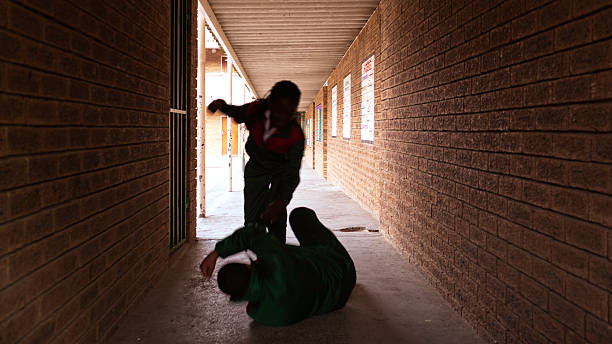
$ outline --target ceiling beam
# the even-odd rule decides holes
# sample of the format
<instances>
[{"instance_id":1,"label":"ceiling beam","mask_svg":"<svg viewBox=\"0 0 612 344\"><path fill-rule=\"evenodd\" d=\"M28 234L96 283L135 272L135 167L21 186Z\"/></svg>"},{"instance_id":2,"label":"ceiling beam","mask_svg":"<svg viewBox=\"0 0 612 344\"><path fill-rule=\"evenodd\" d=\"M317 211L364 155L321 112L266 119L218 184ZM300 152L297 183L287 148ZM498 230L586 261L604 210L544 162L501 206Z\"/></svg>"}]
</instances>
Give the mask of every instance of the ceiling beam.
<instances>
[{"instance_id":1,"label":"ceiling beam","mask_svg":"<svg viewBox=\"0 0 612 344\"><path fill-rule=\"evenodd\" d=\"M221 46L224 50L231 58L234 63L234 66L240 75L246 82L255 98L259 98L256 90L244 69L237 55L231 45L216 17L210 5L207 0L199 0L204 10L206 23L207 23L211 31L218 39Z\"/></svg>"}]
</instances>

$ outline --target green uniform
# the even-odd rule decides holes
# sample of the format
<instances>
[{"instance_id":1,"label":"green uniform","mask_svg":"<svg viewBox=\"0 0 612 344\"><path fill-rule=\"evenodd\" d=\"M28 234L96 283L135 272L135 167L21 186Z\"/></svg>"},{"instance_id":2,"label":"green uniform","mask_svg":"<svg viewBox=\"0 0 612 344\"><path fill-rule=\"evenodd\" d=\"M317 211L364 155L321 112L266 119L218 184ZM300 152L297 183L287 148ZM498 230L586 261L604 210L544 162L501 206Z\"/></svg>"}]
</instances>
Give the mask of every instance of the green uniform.
<instances>
[{"instance_id":1,"label":"green uniform","mask_svg":"<svg viewBox=\"0 0 612 344\"><path fill-rule=\"evenodd\" d=\"M258 259L252 265L249 287L245 295L240 300L250 301L246 311L254 320L266 325L281 326L292 324L311 316L327 313L341 308L345 305L356 282L356 274L353 262L348 253L331 231L321 224L312 210L305 208L298 208L291 213L290 220L291 226L301 246L282 244L274 236L267 234L264 227L256 223L250 223L218 243L215 248L219 256L224 257L249 249L256 254Z\"/></svg>"}]
</instances>

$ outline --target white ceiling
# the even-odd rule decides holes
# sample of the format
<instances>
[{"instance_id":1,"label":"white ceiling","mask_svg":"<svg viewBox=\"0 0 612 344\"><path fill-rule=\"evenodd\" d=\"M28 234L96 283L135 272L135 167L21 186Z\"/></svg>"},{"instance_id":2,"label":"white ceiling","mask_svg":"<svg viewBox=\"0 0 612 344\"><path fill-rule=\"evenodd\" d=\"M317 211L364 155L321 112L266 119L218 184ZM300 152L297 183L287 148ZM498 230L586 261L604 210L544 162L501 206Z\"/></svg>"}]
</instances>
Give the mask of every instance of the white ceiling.
<instances>
[{"instance_id":1,"label":"white ceiling","mask_svg":"<svg viewBox=\"0 0 612 344\"><path fill-rule=\"evenodd\" d=\"M299 110L303 112L319 90L378 5L379 0L330 0L326 1L266 0L208 0L213 12L259 96L263 97L276 82L282 80L290 80L296 83L303 92Z\"/></svg>"}]
</instances>

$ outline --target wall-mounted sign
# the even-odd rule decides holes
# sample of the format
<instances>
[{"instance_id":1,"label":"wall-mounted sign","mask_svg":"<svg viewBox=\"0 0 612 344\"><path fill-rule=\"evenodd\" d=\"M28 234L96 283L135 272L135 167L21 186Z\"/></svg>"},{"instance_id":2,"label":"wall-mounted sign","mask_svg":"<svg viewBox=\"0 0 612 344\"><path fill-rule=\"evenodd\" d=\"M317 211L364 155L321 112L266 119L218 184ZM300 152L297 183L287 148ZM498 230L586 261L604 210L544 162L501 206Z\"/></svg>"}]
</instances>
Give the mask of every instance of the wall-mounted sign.
<instances>
[{"instance_id":1,"label":"wall-mounted sign","mask_svg":"<svg viewBox=\"0 0 612 344\"><path fill-rule=\"evenodd\" d=\"M369 58L363 62L362 67L361 88L362 88L361 111L362 116L361 119L361 141L374 142L374 54Z\"/></svg>"},{"instance_id":2,"label":"wall-mounted sign","mask_svg":"<svg viewBox=\"0 0 612 344\"><path fill-rule=\"evenodd\" d=\"M331 102L332 112L332 137L336 137L337 135L337 86L332 87L332 98Z\"/></svg>"},{"instance_id":3,"label":"wall-mounted sign","mask_svg":"<svg viewBox=\"0 0 612 344\"><path fill-rule=\"evenodd\" d=\"M321 105L317 105L316 109L317 119L317 140L320 142L322 138L322 112Z\"/></svg>"},{"instance_id":4,"label":"wall-mounted sign","mask_svg":"<svg viewBox=\"0 0 612 344\"><path fill-rule=\"evenodd\" d=\"M343 87L343 138L348 139L350 138L351 130L351 74L350 74L344 78Z\"/></svg>"}]
</instances>

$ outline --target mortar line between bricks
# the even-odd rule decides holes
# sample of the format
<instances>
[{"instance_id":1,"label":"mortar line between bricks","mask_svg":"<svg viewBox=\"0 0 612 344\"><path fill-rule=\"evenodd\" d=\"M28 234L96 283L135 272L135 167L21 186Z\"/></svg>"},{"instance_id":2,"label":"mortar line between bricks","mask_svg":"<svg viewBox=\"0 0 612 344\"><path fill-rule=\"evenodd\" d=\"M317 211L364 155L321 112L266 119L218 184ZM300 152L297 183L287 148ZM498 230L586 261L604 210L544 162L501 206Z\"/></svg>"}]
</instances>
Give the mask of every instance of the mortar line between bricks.
<instances>
[{"instance_id":1,"label":"mortar line between bricks","mask_svg":"<svg viewBox=\"0 0 612 344\"><path fill-rule=\"evenodd\" d=\"M155 143L169 143L169 138L168 140L164 139L165 140L153 141L145 141L129 143L115 145L95 146L87 148L64 149L60 150L56 150L44 152L36 152L20 154L6 155L0 157L0 162L10 159L23 157L27 158L34 157L40 157L40 156L56 154L71 153L85 152L93 150L105 150L111 148L116 148L136 146Z\"/></svg>"},{"instance_id":2,"label":"mortar line between bricks","mask_svg":"<svg viewBox=\"0 0 612 344\"><path fill-rule=\"evenodd\" d=\"M388 140L387 138L386 142L398 142L405 143L427 147L447 149L465 150L467 151L492 154L497 154L517 156L524 157L543 158L568 162L590 163L607 165L611 162L587 160L581 160L558 157L547 155L539 155L522 152L496 151L481 150L477 149L463 148L458 148L450 146L442 146L408 141ZM459 165L441 160L436 160L421 156L410 154L409 155L416 157L449 164L463 167L472 168L472 167ZM384 151L387 151L401 154L409 154L402 151L395 151L388 148ZM525 132L528 134L533 133L537 134L544 133L544 134L551 133L557 133L555 132ZM598 134L602 136L608 136L611 134L607 132ZM574 134L571 132L559 132L568 135ZM416 132L427 133L433 131L414 131ZM450 131L447 133L456 133L456 131ZM486 132L492 134L501 132ZM466 133L474 133L472 132L463 132ZM486 170L481 171L492 172ZM590 135L595 133L589 133Z\"/></svg>"},{"instance_id":3,"label":"mortar line between bricks","mask_svg":"<svg viewBox=\"0 0 612 344\"><path fill-rule=\"evenodd\" d=\"M130 55L123 51L111 46L107 43L88 33L83 32L80 28L66 24L66 23L59 21L55 18L35 8L23 3L12 0L13 5L18 6L29 11L41 16L49 21L57 24L63 27L67 28L103 45L108 48L132 59L134 59L150 67L154 68L154 65L149 64L144 60L138 57ZM114 31L128 37L132 41L138 42L139 45L150 52L154 55L165 60L165 57L157 54L146 46L141 44L139 40L129 36L123 32L118 30L113 26L108 25L108 21L100 21L106 24L107 27L112 27ZM151 35L153 39L164 45L162 41ZM89 12L75 5L78 9L91 15ZM38 41L30 36L25 36L22 34L19 35L30 39ZM57 46L44 43L46 45L52 46L57 48ZM169 44L165 47L169 49ZM8 27L3 28L8 30ZM73 4L74 6L74 2L70 1ZM124 16L121 12L120 15ZM41 40L40 42L45 42Z\"/></svg>"},{"instance_id":4,"label":"mortar line between bricks","mask_svg":"<svg viewBox=\"0 0 612 344\"><path fill-rule=\"evenodd\" d=\"M126 312L128 312L133 304L137 302L134 299L131 304L126 305L124 310L121 315L112 323L115 324L122 320ZM137 281L142 276L148 272L146 269L134 277L134 280ZM108 333L113 333L113 330L111 325L110 328L105 334L101 335L99 333L100 338L106 337L110 334ZM158 242L158 243L167 240L165 239L167 238L163 237ZM146 294L147 289L141 292ZM113 304L113 305L120 301L116 300ZM109 287L109 289L113 287L116 283ZM132 284L129 288L134 286L134 284ZM99 300L101 298L99 298L95 300ZM92 308L93 306L93 302L91 306ZM117 279L118 283L119 279Z\"/></svg>"},{"instance_id":5,"label":"mortar line between bricks","mask_svg":"<svg viewBox=\"0 0 612 344\"><path fill-rule=\"evenodd\" d=\"M31 94L14 92L4 91L0 90L0 93L7 94L11 96L15 96L34 99L39 99L51 101L55 101L63 103L75 104L87 106L95 106L107 108L114 110L121 110L154 114L164 115L169 114L169 105L168 107L168 111L156 111L144 109L124 107L125 106L112 106L107 104L97 103L93 103L90 101L80 101L72 99L60 98L54 98L46 96L36 96ZM168 105L167 102L164 106ZM154 99L160 101L160 99Z\"/></svg>"},{"instance_id":6,"label":"mortar line between bricks","mask_svg":"<svg viewBox=\"0 0 612 344\"><path fill-rule=\"evenodd\" d=\"M72 276L81 269L86 269L89 267L89 263L102 255L113 247L117 245L122 241L126 239L130 236L138 233L137 230L126 235L118 240L106 250L102 252L85 263L60 280L54 282L55 284L50 288L44 291L33 299L23 307L14 311L11 315L16 314L27 306L36 302L55 287ZM110 266L101 273L93 280L75 293L79 294L81 293L96 281L106 272L115 266L121 260L129 255L129 252L120 257ZM167 210L163 210L150 218L149 220L139 227L139 231L144 228L154 219ZM39 269L59 259L63 256L78 248L81 245L65 252L61 255L50 261ZM51 314L56 313L60 310L73 299L69 299L64 303L53 310ZM112 285L107 289L108 293L120 278L126 275L123 275L114 280ZM49 318L42 318L37 324L33 325L33 328L40 324L44 323ZM142 208L144 209L162 199L161 198ZM3 323L10 320L10 315L2 322ZM27 334L18 340L18 342L27 336ZM89 306L89 307L93 306L94 302ZM139 244L142 245L143 241ZM97 301L100 298L96 298ZM82 313L76 313L77 315Z\"/></svg>"},{"instance_id":7,"label":"mortar line between bricks","mask_svg":"<svg viewBox=\"0 0 612 344\"><path fill-rule=\"evenodd\" d=\"M107 269L103 272L99 274L96 278L87 285L76 292L82 294L84 291L86 289L96 281L102 276L104 272L106 272L116 265L120 260L126 256L126 255L122 256ZM60 333L53 337L51 338L53 339L58 338L66 330L70 328L69 323L67 321L66 326L60 327L60 330L65 330ZM53 313L55 313L59 312L64 306L70 302L70 300L68 300L68 301L61 305L56 308ZM96 301L100 299L98 296L91 304L86 308L91 309L95 303L94 301ZM35 327L40 324L43 324L48 320L44 319L34 326ZM48 290L40 294L36 299L40 297L44 297L44 293L45 294L50 290ZM116 281L120 279L120 276L118 279L114 280L112 285L110 287L116 285ZM156 214L151 218L154 219L161 214L161 212L157 214ZM98 257L101 255L98 255L91 260L93 261ZM121 239L126 239L130 236L128 235ZM167 222L160 226L160 227L164 226L168 223ZM119 241L113 245L114 246L119 243ZM160 242L165 239L163 238L158 242ZM60 283L65 280L64 278L61 282L57 282ZM74 316L70 319L74 319L75 317ZM84 337L85 333L81 335ZM86 268L86 265L82 266ZM21 338L21 339L25 338L25 336ZM143 225L143 226L147 224L148 222ZM53 317L53 314L52 315L49 317ZM78 313L74 315L79 315ZM140 230L143 228L139 228ZM76 270L80 270L80 268ZM129 268L128 271L130 270Z\"/></svg>"},{"instance_id":8,"label":"mortar line between bricks","mask_svg":"<svg viewBox=\"0 0 612 344\"><path fill-rule=\"evenodd\" d=\"M585 316L590 315L597 319L604 321L607 321L601 318L597 315L577 304L563 295L545 285L533 276L524 272L524 271L518 269L514 266L509 264L508 262L503 262L506 264L517 270L520 274L526 276L534 281L542 287L547 290L548 293L552 293L556 294L567 302L570 303L584 312ZM507 242L509 246L513 246L537 258L554 265L565 273L572 275L576 278L586 282L593 287L598 289L607 293L610 292L592 283L587 279L576 275L558 266L551 261L550 262L546 260L534 255L527 251L509 242ZM527 299L531 305L536 307L543 313L547 314L551 317L556 318L548 311L542 308L538 305ZM513 289L519 294L524 297L522 293L517 289L515 289L510 286L506 285L508 287ZM558 321L561 323L561 319L555 319ZM562 323L564 327L567 325ZM564 292L565 295L565 289Z\"/></svg>"},{"instance_id":9,"label":"mortar line between bricks","mask_svg":"<svg viewBox=\"0 0 612 344\"><path fill-rule=\"evenodd\" d=\"M68 0L69 3L102 22L107 24L107 26L111 26L115 31L122 34L130 39L140 43L142 41L128 35L125 32L121 31L107 20L106 21L95 13L86 8L79 6L79 1ZM146 34L148 39L152 39L163 45L167 43L166 47L169 51L169 41L170 33L168 29L169 26L161 26L157 22L150 20L154 25L163 30L165 29L165 33L168 40L164 41L155 35L152 34L138 23L134 23L142 32ZM128 21L132 19L116 7L113 2L109 2L108 7L112 8L117 13ZM151 14L147 13L144 13L139 7L134 5L132 1L128 1L134 9L142 15L142 17L149 18ZM157 56L163 58L163 56L156 54L154 50L143 44L138 44L152 53ZM157 8L152 9L157 12ZM161 13L157 13L161 16Z\"/></svg>"},{"instance_id":10,"label":"mortar line between bricks","mask_svg":"<svg viewBox=\"0 0 612 344\"><path fill-rule=\"evenodd\" d=\"M77 104L81 105L92 106L103 108L106 108L110 110L123 110L141 113L155 115L163 115L161 116L169 115L170 108L168 103L168 111L155 111L140 109L133 109L124 107L107 105L98 103L94 103L69 99L61 99L44 96L38 96L30 94L26 94L14 92L4 91L6 90L0 90L0 94L6 94L10 96L16 96L24 98L33 99L39 99L61 103Z\"/></svg>"},{"instance_id":11,"label":"mortar line between bricks","mask_svg":"<svg viewBox=\"0 0 612 344\"><path fill-rule=\"evenodd\" d=\"M527 40L544 32L552 31L568 23L581 20L594 14L595 13L602 12L612 7L612 4L599 9L577 17L573 17L570 19L544 29L539 28L536 32L523 36L518 39L511 39L508 43L502 44L487 50L479 55L473 56L465 60L460 61L456 64L464 62L474 57L485 55L490 52L503 47L511 45L515 43ZM516 19L529 14L547 6L549 4L545 4L528 11L524 12L508 21L502 22L491 28L468 40L465 40L461 43L465 43L473 40L481 36L488 35L494 30L510 23ZM381 52L387 50L397 51L398 54L401 54L401 50L419 38L424 36L434 29L429 29L422 34L409 41L398 49L391 49L391 44L386 48L381 48ZM438 40L451 35L455 32L461 29L468 23L478 17L472 17L472 19L460 26L458 25L451 31L444 35L439 37ZM555 52L561 52L588 45L589 43L585 43L577 46L563 49ZM501 2L496 6L488 9L479 15L479 17L493 9L501 6ZM461 45L457 45L447 50L442 51L442 53L434 56L436 57ZM419 23L415 24L415 27L424 22L436 12L432 12L432 14ZM433 40L431 43L418 50L422 50L436 43ZM609 39L609 37L598 40L592 41L590 43L595 43ZM415 53L407 56L408 57L418 53L416 51ZM437 24L434 28L439 26L441 24ZM531 59L522 61L523 62L532 60ZM454 12L451 16L456 15ZM389 34L392 35L395 31Z\"/></svg>"},{"instance_id":12,"label":"mortar line between bricks","mask_svg":"<svg viewBox=\"0 0 612 344\"><path fill-rule=\"evenodd\" d=\"M64 179L68 179L73 178L79 176L88 175L92 175L101 172L143 162L148 161L156 160L163 157L167 157L169 154L163 153L165 154L159 154L128 161L123 163L111 165L94 169L81 171L74 173L43 180L33 183L20 185L6 189L0 189L0 192L9 192L20 189L36 187L47 183L60 181ZM4 159L0 159L0 163L3 162Z\"/></svg>"},{"instance_id":13,"label":"mortar line between bricks","mask_svg":"<svg viewBox=\"0 0 612 344\"><path fill-rule=\"evenodd\" d=\"M6 290L17 283L49 265L68 254L72 253L81 247L86 244L107 232L110 229L126 221L128 221L136 216L141 212L158 202L169 196L165 194L163 196L137 210L123 219L110 225L93 236L90 237L73 247L67 249L52 259L37 267L29 273L13 281L2 288L2 291ZM119 239L105 250L88 261L83 263L82 266L74 268L72 272L77 271L84 267L87 267L90 262L119 243L125 238L135 232L130 232ZM156 217L168 210L165 206L164 209L159 212L155 215L147 220L145 224L151 221ZM69 273L60 280L54 282L53 286L55 286L73 275L72 273ZM28 305L46 293L49 289L47 289L31 300ZM151 190L146 191L117 204L118 205L122 203L127 202ZM15 313L27 306L26 304L24 306L10 314ZM155 186L155 188L162 186L164 183ZM41 240L39 240L28 245L35 244ZM3 322L10 318L9 314L6 319L1 322Z\"/></svg>"},{"instance_id":14,"label":"mortar line between bricks","mask_svg":"<svg viewBox=\"0 0 612 344\"><path fill-rule=\"evenodd\" d=\"M125 180L121 183L114 184L79 197L75 198L56 204L50 205L46 207L40 209L35 213L31 213L19 216L20 217L13 218L0 224L4 226L5 225L10 224L49 210L54 210L60 207L65 204L74 202L88 197L131 182L140 179L145 178L158 173L167 171L167 168L161 168L161 169L149 172L140 176L135 177L131 179ZM69 225L72 226L78 224L90 218L95 215L99 214L102 211L97 211L99 212L93 214L74 223ZM113 207L114 205L113 205L102 210L103 211L107 210ZM2 258L8 254L3 254L0 258ZM164 183L170 183L167 179ZM148 191L152 188L150 188L145 191Z\"/></svg>"},{"instance_id":15,"label":"mortar line between bricks","mask_svg":"<svg viewBox=\"0 0 612 344\"><path fill-rule=\"evenodd\" d=\"M521 202L540 209L556 213L568 217L593 224L602 227L607 228L605 225L601 224L569 214L561 213L555 210L541 207L541 206L530 203L521 199L514 199L504 195L501 195L497 192L493 192L466 184L464 184L459 181L451 180L445 177L415 168L413 169L421 172L427 174L451 181L457 184L496 195L514 201ZM604 192L581 189L577 187L568 187L563 185L555 184L550 182L531 179L525 177L499 173L500 172L495 172L448 163L445 163L449 165L458 166L499 176L511 177L525 181L534 182L560 188L569 189L610 197L610 194ZM450 195L442 191L438 191L426 185L417 182L417 184L421 185L456 199L465 202L465 201L458 199L455 195ZM475 205L469 204L472 206L485 211L490 212L486 209L483 209ZM440 161L423 158L423 159L431 161L440 162ZM408 177L401 177L402 181ZM497 216L501 216L497 214L493 214Z\"/></svg>"},{"instance_id":16,"label":"mortar line between bricks","mask_svg":"<svg viewBox=\"0 0 612 344\"><path fill-rule=\"evenodd\" d=\"M99 60L95 60L78 52L53 45L49 45L48 42L40 39L36 39L29 36L25 36L22 34L9 28L4 28L5 31L26 39L41 45L52 48L70 55L76 56L95 65L97 65L108 68L121 74L124 74L132 77L135 79L149 83L159 87L168 86L165 84L159 83L152 79L147 79L143 76L139 75L127 70L120 69L114 66L104 63ZM14 65L26 66L26 68L42 71L49 74L62 75L62 74L45 69L42 69L38 67L29 65L4 58L0 59ZM169 74L169 72L146 65L150 68L161 74ZM84 80L70 76L68 77L72 79ZM109 88L118 88L116 87L106 87Z\"/></svg>"},{"instance_id":17,"label":"mortar line between bricks","mask_svg":"<svg viewBox=\"0 0 612 344\"><path fill-rule=\"evenodd\" d=\"M45 124L31 123L33 124L25 123L16 123L4 122L0 118L0 126L5 127L37 128L44 129L50 129L54 128L61 129L97 129L106 128L115 129L119 128L124 129L164 129L168 128L168 125L159 126L133 125L110 124L106 125L86 124L78 125L80 124L68 124L64 125L58 124L51 124L49 125ZM160 116L166 116L166 113L161 113Z\"/></svg>"},{"instance_id":18,"label":"mortar line between bricks","mask_svg":"<svg viewBox=\"0 0 612 344\"><path fill-rule=\"evenodd\" d=\"M471 93L460 96L439 99L426 102L410 104L415 105L427 104L456 99L463 99L466 97L487 94L504 90L514 89L534 85L587 76L597 74L609 70L609 68L596 69L596 70L579 73L563 76L556 78L550 78L538 80L492 89L477 93ZM447 82L439 83L429 87L418 89L412 92L403 93L394 97L386 97L387 101L407 96L453 84L465 81L472 81L476 78L487 75L491 75L496 72L511 68L523 64L522 62L507 65L486 71L452 80ZM443 70L452 67L446 67L403 82L399 82L394 86L389 86L380 89L389 93L393 88L401 88L407 83L415 82L437 73L441 73ZM555 53L540 56L533 61L541 58L555 55ZM597 99L591 101L595 102L610 100L607 98L605 99ZM589 103L589 100L576 102L576 101L567 103ZM381 82L387 81L397 76L394 76L381 80ZM454 66L464 63L466 61L453 65ZM534 104L534 107L543 105Z\"/></svg>"},{"instance_id":19,"label":"mortar line between bricks","mask_svg":"<svg viewBox=\"0 0 612 344\"><path fill-rule=\"evenodd\" d=\"M4 58L0 58L0 62L4 62L10 64L18 66L24 69L36 71L43 74L59 76L64 80L70 81L74 80L79 81L91 86L99 86L108 89L121 91L124 94L129 94L141 96L147 98L163 101L167 101L166 97L154 97L145 93L136 92L135 89L122 88L118 86L105 84L89 79L85 79L79 76L77 77L53 71L36 66L29 65L25 63L8 60ZM141 80L159 87L163 86L147 79L139 79ZM123 71L118 71L123 74L129 74ZM138 78L135 75L134 78Z\"/></svg>"},{"instance_id":20,"label":"mortar line between bricks","mask_svg":"<svg viewBox=\"0 0 612 344\"><path fill-rule=\"evenodd\" d=\"M380 129L378 130L383 130L387 133L390 132L395 133L400 132L404 133L408 132L421 133L462 133L466 134L470 133L475 134L503 134L507 133L526 134L564 134L568 135L585 134L596 136L608 136L612 131L612 130L606 131L565 130L526 129L525 130L513 129L485 130L466 130L450 129L446 130L432 129L413 130L399 129ZM495 113L499 111L489 111L485 112L460 114L450 114L426 116L405 117L380 120L377 121L381 122L388 121L390 122L399 120L412 119L435 118L449 117L468 116ZM385 141L396 142L410 142L408 141L394 140L390 139L385 139ZM428 146L444 148L448 146L438 146L428 145ZM507 153L503 151L493 151L499 153ZM458 150L462 148L454 148ZM472 149L464 149L467 150L474 150Z\"/></svg>"},{"instance_id":21,"label":"mortar line between bricks","mask_svg":"<svg viewBox=\"0 0 612 344\"><path fill-rule=\"evenodd\" d=\"M575 278L586 282L596 288L607 293L609 291L604 288L591 282L588 277L583 277L575 274L558 265L551 260L548 260L536 255L529 251L513 243L498 236L495 236L502 240L508 245L527 253L535 258L550 264L556 267L565 273ZM484 247L482 247L475 243L470 239L459 234L461 237L466 239L479 248L483 249L508 265L519 271L519 273L523 274L534 280L552 292L557 292L552 289L541 282L532 274L520 270L515 266L509 263L509 261L503 259L492 253ZM573 246L570 244L553 238L553 240L569 246L589 255L593 255L594 253L578 247ZM576 304L576 306L598 318L598 316ZM602 258L602 256L595 254L600 258ZM569 302L573 301L568 300Z\"/></svg>"}]
</instances>

